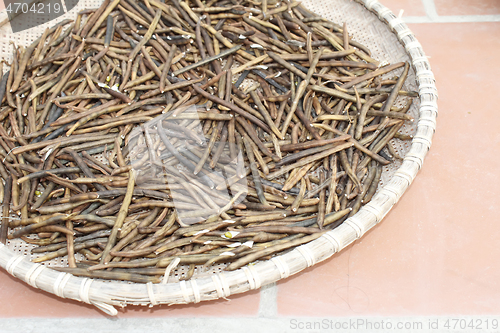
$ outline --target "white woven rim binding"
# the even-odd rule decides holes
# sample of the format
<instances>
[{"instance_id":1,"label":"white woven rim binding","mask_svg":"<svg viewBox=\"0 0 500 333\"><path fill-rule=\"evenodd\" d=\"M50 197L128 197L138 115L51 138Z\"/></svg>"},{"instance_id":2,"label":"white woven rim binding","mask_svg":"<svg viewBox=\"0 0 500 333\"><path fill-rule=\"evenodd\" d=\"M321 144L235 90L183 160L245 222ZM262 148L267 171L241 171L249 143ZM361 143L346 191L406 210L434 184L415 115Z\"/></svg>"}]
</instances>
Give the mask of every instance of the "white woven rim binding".
<instances>
[{"instance_id":1,"label":"white woven rim binding","mask_svg":"<svg viewBox=\"0 0 500 333\"><path fill-rule=\"evenodd\" d=\"M416 143L420 143L424 145L428 148L430 147L431 143L428 139L419 137L419 138L414 139L413 141Z\"/></svg>"},{"instance_id":2,"label":"white woven rim binding","mask_svg":"<svg viewBox=\"0 0 500 333\"><path fill-rule=\"evenodd\" d=\"M256 288L257 289L261 287L261 281L259 273L257 271L256 267L253 265L252 264L249 268L251 274L255 282Z\"/></svg>"},{"instance_id":3,"label":"white woven rim binding","mask_svg":"<svg viewBox=\"0 0 500 333\"><path fill-rule=\"evenodd\" d=\"M225 297L229 297L231 294L230 286L227 282L226 278L223 273L217 274L219 277L222 284L225 295Z\"/></svg>"},{"instance_id":4,"label":"white woven rim binding","mask_svg":"<svg viewBox=\"0 0 500 333\"><path fill-rule=\"evenodd\" d=\"M72 275L64 272L59 274L54 283L53 288L53 293L62 298L65 298L64 293L64 288L67 282Z\"/></svg>"},{"instance_id":5,"label":"white woven rim binding","mask_svg":"<svg viewBox=\"0 0 500 333\"><path fill-rule=\"evenodd\" d=\"M413 34L412 32L409 28L405 28L405 29L399 32L398 35L400 40L404 39L404 38Z\"/></svg>"},{"instance_id":6,"label":"white woven rim binding","mask_svg":"<svg viewBox=\"0 0 500 333\"><path fill-rule=\"evenodd\" d=\"M7 263L5 268L9 274L14 275L14 271L16 267L24 258L23 256L13 255L12 257Z\"/></svg>"},{"instance_id":7,"label":"white woven rim binding","mask_svg":"<svg viewBox=\"0 0 500 333\"><path fill-rule=\"evenodd\" d=\"M385 19L388 14L392 14L391 10L389 8L385 7L382 7L378 12L379 17L381 17ZM390 27L391 22L388 22L388 23ZM401 23L401 20L399 20L399 23ZM397 17L396 19L398 19Z\"/></svg>"},{"instance_id":8,"label":"white woven rim binding","mask_svg":"<svg viewBox=\"0 0 500 333\"><path fill-rule=\"evenodd\" d=\"M373 5L379 2L376 0L368 0L365 2L365 6L368 10L372 10Z\"/></svg>"},{"instance_id":9,"label":"white woven rim binding","mask_svg":"<svg viewBox=\"0 0 500 333\"><path fill-rule=\"evenodd\" d=\"M190 302L190 298L188 292L185 279L179 282L179 284L181 291L183 297L185 302L188 303Z\"/></svg>"},{"instance_id":10,"label":"white woven rim binding","mask_svg":"<svg viewBox=\"0 0 500 333\"><path fill-rule=\"evenodd\" d=\"M35 264L28 270L25 276L25 281L33 287L36 288L38 288L36 284L36 279L40 274L46 267L42 265L38 264Z\"/></svg>"},{"instance_id":11,"label":"white woven rim binding","mask_svg":"<svg viewBox=\"0 0 500 333\"><path fill-rule=\"evenodd\" d=\"M256 271L254 266L249 266L247 267L243 267L243 271L245 274L249 283L250 287L251 290L260 288L261 284L261 282L258 274Z\"/></svg>"},{"instance_id":12,"label":"white woven rim binding","mask_svg":"<svg viewBox=\"0 0 500 333\"><path fill-rule=\"evenodd\" d=\"M411 49L417 48L421 48L422 47L420 43L421 42L416 41L412 41L410 42L409 42L405 44L405 48L407 51L407 52Z\"/></svg>"},{"instance_id":13,"label":"white woven rim binding","mask_svg":"<svg viewBox=\"0 0 500 333\"><path fill-rule=\"evenodd\" d=\"M383 189L386 191L395 198L395 201L397 201L399 197L399 193L393 188L389 186L387 186ZM359 224L358 226L356 222L356 226L359 227Z\"/></svg>"},{"instance_id":14,"label":"white woven rim binding","mask_svg":"<svg viewBox=\"0 0 500 333\"><path fill-rule=\"evenodd\" d=\"M290 269L287 263L286 263L280 256L276 257L271 258L271 261L275 264L279 271L281 280L282 279L287 278L290 276Z\"/></svg>"},{"instance_id":15,"label":"white woven rim binding","mask_svg":"<svg viewBox=\"0 0 500 333\"><path fill-rule=\"evenodd\" d=\"M296 250L303 256L307 263L308 268L309 267L313 266L316 262L316 260L314 256L314 254L309 248L307 245L303 245L296 248Z\"/></svg>"},{"instance_id":16,"label":"white woven rim binding","mask_svg":"<svg viewBox=\"0 0 500 333\"><path fill-rule=\"evenodd\" d=\"M111 316L116 316L118 313L118 311L111 305L105 303L97 302L92 302L92 304L102 311Z\"/></svg>"},{"instance_id":17,"label":"white woven rim binding","mask_svg":"<svg viewBox=\"0 0 500 333\"><path fill-rule=\"evenodd\" d=\"M194 303L199 303L201 300L200 292L199 288L195 279L191 279L190 281L192 290L193 290L194 299L195 299Z\"/></svg>"},{"instance_id":18,"label":"white woven rim binding","mask_svg":"<svg viewBox=\"0 0 500 333\"><path fill-rule=\"evenodd\" d=\"M146 285L147 291L151 306L157 305L158 303L156 300L153 289L153 286L152 282L147 282Z\"/></svg>"},{"instance_id":19,"label":"white woven rim binding","mask_svg":"<svg viewBox=\"0 0 500 333\"><path fill-rule=\"evenodd\" d=\"M80 298L84 303L91 304L90 297L90 286L94 280L92 279L87 278L83 278L81 284L80 283L79 296Z\"/></svg>"},{"instance_id":20,"label":"white woven rim binding","mask_svg":"<svg viewBox=\"0 0 500 333\"><path fill-rule=\"evenodd\" d=\"M403 20L399 17L397 17L389 23L389 27L390 25L391 29L394 29L395 26L401 24L403 24ZM407 29L405 30L409 31L411 30Z\"/></svg>"},{"instance_id":21,"label":"white woven rim binding","mask_svg":"<svg viewBox=\"0 0 500 333\"><path fill-rule=\"evenodd\" d=\"M328 245L328 249L321 248L321 254L316 252L319 247L307 246L297 247L295 251L271 259L272 265L262 262L231 272L214 274L199 280L191 279L189 291L185 280L171 285L167 283L168 277L177 264L174 260L165 271L162 283L155 285L149 284L127 284L127 288L116 288L103 289L104 282L92 283L94 279L74 277L68 273L56 273L45 266L29 262L0 243L0 264L12 275L23 278L28 283L63 298L67 295L93 305L110 315L116 315L117 311L113 306L123 306L127 304L144 304L145 298L150 305L163 304L194 303L214 298L215 293L218 299L231 296L231 287L238 294L290 276L300 271L300 265L291 265L298 251L309 266L316 264L318 258L324 259L341 250L355 239L360 237L373 226L372 220L367 222L355 216L351 219L346 220L345 225L350 227L340 227L325 234L314 242L322 242L317 244ZM403 21L376 0L356 0L378 16L397 36L406 52L411 57L421 98L417 126L417 132L412 143L411 153L404 160L402 166L391 176L397 182L390 182L390 188L380 190L369 204L362 207L360 213L374 215L376 223L380 222L413 181L432 142L432 136L436 126L436 118L438 113L437 100L437 92L434 74L421 46ZM37 282L43 277L43 281L53 281L52 285L37 286ZM67 284L72 277L77 283ZM96 299L91 300L90 294L95 295ZM202 293L200 285L204 286ZM207 283L212 287L206 288Z\"/></svg>"},{"instance_id":22,"label":"white woven rim binding","mask_svg":"<svg viewBox=\"0 0 500 333\"><path fill-rule=\"evenodd\" d=\"M226 297L222 286L222 283L218 274L216 274L211 277L214 283L218 298L224 298Z\"/></svg>"},{"instance_id":23,"label":"white woven rim binding","mask_svg":"<svg viewBox=\"0 0 500 333\"><path fill-rule=\"evenodd\" d=\"M336 237L333 232L329 232L322 235L322 238L327 239L333 246L333 253L336 253L340 251L341 247L341 243Z\"/></svg>"},{"instance_id":24,"label":"white woven rim binding","mask_svg":"<svg viewBox=\"0 0 500 333\"><path fill-rule=\"evenodd\" d=\"M430 79L434 80L436 78L431 70L418 70L416 74L419 81L423 79ZM429 60L425 59L424 62Z\"/></svg>"},{"instance_id":25,"label":"white woven rim binding","mask_svg":"<svg viewBox=\"0 0 500 333\"><path fill-rule=\"evenodd\" d=\"M397 172L393 175L396 176L398 176L405 179L410 185L413 181L413 179L411 175L403 171L395 171ZM371 206L365 205L364 208L369 209L373 212L377 212L380 213L380 211L375 210L375 208ZM380 222L380 221L377 214L376 213L377 219L377 223Z\"/></svg>"},{"instance_id":26,"label":"white woven rim binding","mask_svg":"<svg viewBox=\"0 0 500 333\"><path fill-rule=\"evenodd\" d=\"M347 226L348 225L353 228L356 233L356 238L358 238L359 239L362 235L362 230L360 226L354 221L350 219L348 219L344 222Z\"/></svg>"},{"instance_id":27,"label":"white woven rim binding","mask_svg":"<svg viewBox=\"0 0 500 333\"><path fill-rule=\"evenodd\" d=\"M242 269L246 276L247 280L248 281L250 290L252 290L256 289L256 284L252 276L248 267L243 267Z\"/></svg>"},{"instance_id":28,"label":"white woven rim binding","mask_svg":"<svg viewBox=\"0 0 500 333\"><path fill-rule=\"evenodd\" d=\"M419 85L419 88L423 90L428 89L432 89L435 94L437 95L437 90L435 84L434 84L430 82L424 82Z\"/></svg>"},{"instance_id":29,"label":"white woven rim binding","mask_svg":"<svg viewBox=\"0 0 500 333\"><path fill-rule=\"evenodd\" d=\"M418 56L420 57L416 57L413 59L413 63L415 64L423 62L428 62L428 58L425 56Z\"/></svg>"}]
</instances>

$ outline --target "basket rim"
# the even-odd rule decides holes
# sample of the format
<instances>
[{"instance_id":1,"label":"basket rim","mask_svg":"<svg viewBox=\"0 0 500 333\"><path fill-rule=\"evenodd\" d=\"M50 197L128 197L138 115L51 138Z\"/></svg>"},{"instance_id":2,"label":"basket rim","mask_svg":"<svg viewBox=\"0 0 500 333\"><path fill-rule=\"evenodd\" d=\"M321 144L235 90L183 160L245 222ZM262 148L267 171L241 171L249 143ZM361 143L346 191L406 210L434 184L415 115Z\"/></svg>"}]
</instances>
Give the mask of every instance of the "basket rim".
<instances>
[{"instance_id":1,"label":"basket rim","mask_svg":"<svg viewBox=\"0 0 500 333\"><path fill-rule=\"evenodd\" d=\"M438 96L433 72L421 45L405 23L377 0L354 0L376 15L382 22L389 26L404 47L411 60L416 76L420 98L419 115L416 133L413 138L410 149L404 158L402 164L388 182L379 191L370 202L362 207L358 213L348 219L337 228L324 234L320 238L298 247L287 253L253 265L244 267L232 272L220 272L208 277L195 277L189 280L166 284L107 282L97 279L83 278L59 272L37 263L32 263L23 256L12 251L6 246L0 243L0 266L10 274L35 287L63 298L69 298L93 305L109 315L114 316L118 313L115 306L137 305L184 304L217 299L259 288L264 285L286 278L330 257L361 237L369 230L379 223L399 200L415 178L431 145L436 126L438 110L437 102ZM0 19L7 14L5 10L0 13Z\"/></svg>"}]
</instances>

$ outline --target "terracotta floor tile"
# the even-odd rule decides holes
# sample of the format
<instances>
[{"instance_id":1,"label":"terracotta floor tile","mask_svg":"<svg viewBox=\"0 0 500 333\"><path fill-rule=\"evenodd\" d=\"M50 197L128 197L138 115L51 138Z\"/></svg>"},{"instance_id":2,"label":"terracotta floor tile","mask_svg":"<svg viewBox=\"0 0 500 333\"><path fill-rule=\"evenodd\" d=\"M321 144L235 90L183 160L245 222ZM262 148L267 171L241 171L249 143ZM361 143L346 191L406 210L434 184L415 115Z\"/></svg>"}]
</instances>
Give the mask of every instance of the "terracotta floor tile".
<instances>
[{"instance_id":1,"label":"terracotta floor tile","mask_svg":"<svg viewBox=\"0 0 500 333\"><path fill-rule=\"evenodd\" d=\"M400 10L404 10L403 17L408 16L424 16L426 15L424 7L421 0L380 0L380 3L389 8L395 15L399 15Z\"/></svg>"},{"instance_id":2,"label":"terracotta floor tile","mask_svg":"<svg viewBox=\"0 0 500 333\"><path fill-rule=\"evenodd\" d=\"M450 15L496 15L500 14L500 2L497 0L478 0L474 1L462 0L434 0L434 1L438 15L443 15L441 16Z\"/></svg>"},{"instance_id":3,"label":"terracotta floor tile","mask_svg":"<svg viewBox=\"0 0 500 333\"><path fill-rule=\"evenodd\" d=\"M411 25L431 61L440 93L438 127L433 145L422 170L408 191L385 220L352 246L329 260L279 284L278 307L280 315L322 316L401 315L497 314L500 310L500 268L497 264L500 250L497 245L500 234L498 223L500 192L500 177L498 173L500 135L497 128L498 111L490 102L500 89L498 81L500 70L496 65L499 46L500 23L471 24L441 24Z\"/></svg>"},{"instance_id":4,"label":"terracotta floor tile","mask_svg":"<svg viewBox=\"0 0 500 333\"><path fill-rule=\"evenodd\" d=\"M71 300L63 299L31 287L23 282L14 278L3 270L0 270L0 295L4 301L0 302L0 318L19 317L28 317L63 318L70 317L101 318L106 316L94 307L86 304ZM164 305L151 309L147 307L129 306L124 309L119 309L118 318L143 317L213 317L246 316L256 316L258 311L260 296L259 291L253 291L248 293L231 296L229 301L223 300L204 302L194 305L180 305L170 306Z\"/></svg>"}]
</instances>

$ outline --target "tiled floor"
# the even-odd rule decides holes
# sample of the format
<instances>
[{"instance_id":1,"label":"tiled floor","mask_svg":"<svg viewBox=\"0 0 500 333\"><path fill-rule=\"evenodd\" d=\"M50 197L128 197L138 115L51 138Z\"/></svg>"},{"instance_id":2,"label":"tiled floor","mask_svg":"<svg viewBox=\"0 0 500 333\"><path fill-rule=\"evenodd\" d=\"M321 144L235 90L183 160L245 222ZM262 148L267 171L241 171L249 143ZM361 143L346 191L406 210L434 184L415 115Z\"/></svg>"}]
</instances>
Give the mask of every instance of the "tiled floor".
<instances>
[{"instance_id":1,"label":"tiled floor","mask_svg":"<svg viewBox=\"0 0 500 333\"><path fill-rule=\"evenodd\" d=\"M404 17L411 17L410 22L441 22L449 16L468 15L492 15L494 22L470 23L410 23L409 27L416 35L430 59L440 95L438 126L433 145L416 180L384 221L338 255L301 273L277 284L277 296L272 292L261 296L258 291L232 297L230 301L216 301L193 306L162 307L154 310L132 307L119 313L119 317L174 317L247 318L250 326L265 317L289 318L298 316L304 317L397 316L500 315L500 248L498 244L500 237L500 176L498 172L500 160L500 138L497 96L500 91L500 65L500 16L500 0L473 1L469 0L380 0L397 14L404 8ZM103 318L102 314L91 307L54 297L34 289L0 271L0 317ZM273 304L267 308L261 306L264 296Z\"/></svg>"}]
</instances>

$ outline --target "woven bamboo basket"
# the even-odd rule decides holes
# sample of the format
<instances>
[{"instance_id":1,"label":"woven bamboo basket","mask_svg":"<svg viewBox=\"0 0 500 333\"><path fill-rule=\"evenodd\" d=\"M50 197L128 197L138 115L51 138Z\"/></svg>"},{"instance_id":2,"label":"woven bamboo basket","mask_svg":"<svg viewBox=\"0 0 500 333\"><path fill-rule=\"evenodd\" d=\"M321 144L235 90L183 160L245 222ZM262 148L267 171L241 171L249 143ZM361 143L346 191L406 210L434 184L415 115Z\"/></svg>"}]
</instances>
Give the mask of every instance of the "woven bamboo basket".
<instances>
[{"instance_id":1,"label":"woven bamboo basket","mask_svg":"<svg viewBox=\"0 0 500 333\"><path fill-rule=\"evenodd\" d=\"M6 245L0 244L0 265L10 274L34 287L59 296L91 304L110 315L117 315L116 307L131 305L185 304L230 297L288 277L327 259L361 237L384 218L414 180L431 145L436 126L437 109L437 93L433 72L420 44L402 20L376 0L305 0L304 5L309 9L337 23L347 22L354 39L368 46L376 59L385 62L409 61L412 66L405 88L419 91L419 99L409 112L416 120L402 129L414 137L411 143L396 143L397 150L404 160L385 168L379 189L371 202L362 207L360 211L338 227L319 238L284 254L232 272L223 271L224 265L215 266L211 271L195 275L188 281L179 281L179 277L186 273L186 267L179 267L161 284L141 284L83 278L56 271L49 267L64 264L64 259L54 260L45 266L30 261L29 246L19 241L11 241ZM0 28L0 58L10 60L12 55L9 43L28 45L42 33L46 27L53 25L55 21L51 22L14 34L8 24ZM81 0L74 9L55 20L75 18L76 12L86 8L93 8L100 5L101 0ZM5 20L6 13L1 12L0 19Z\"/></svg>"}]
</instances>

